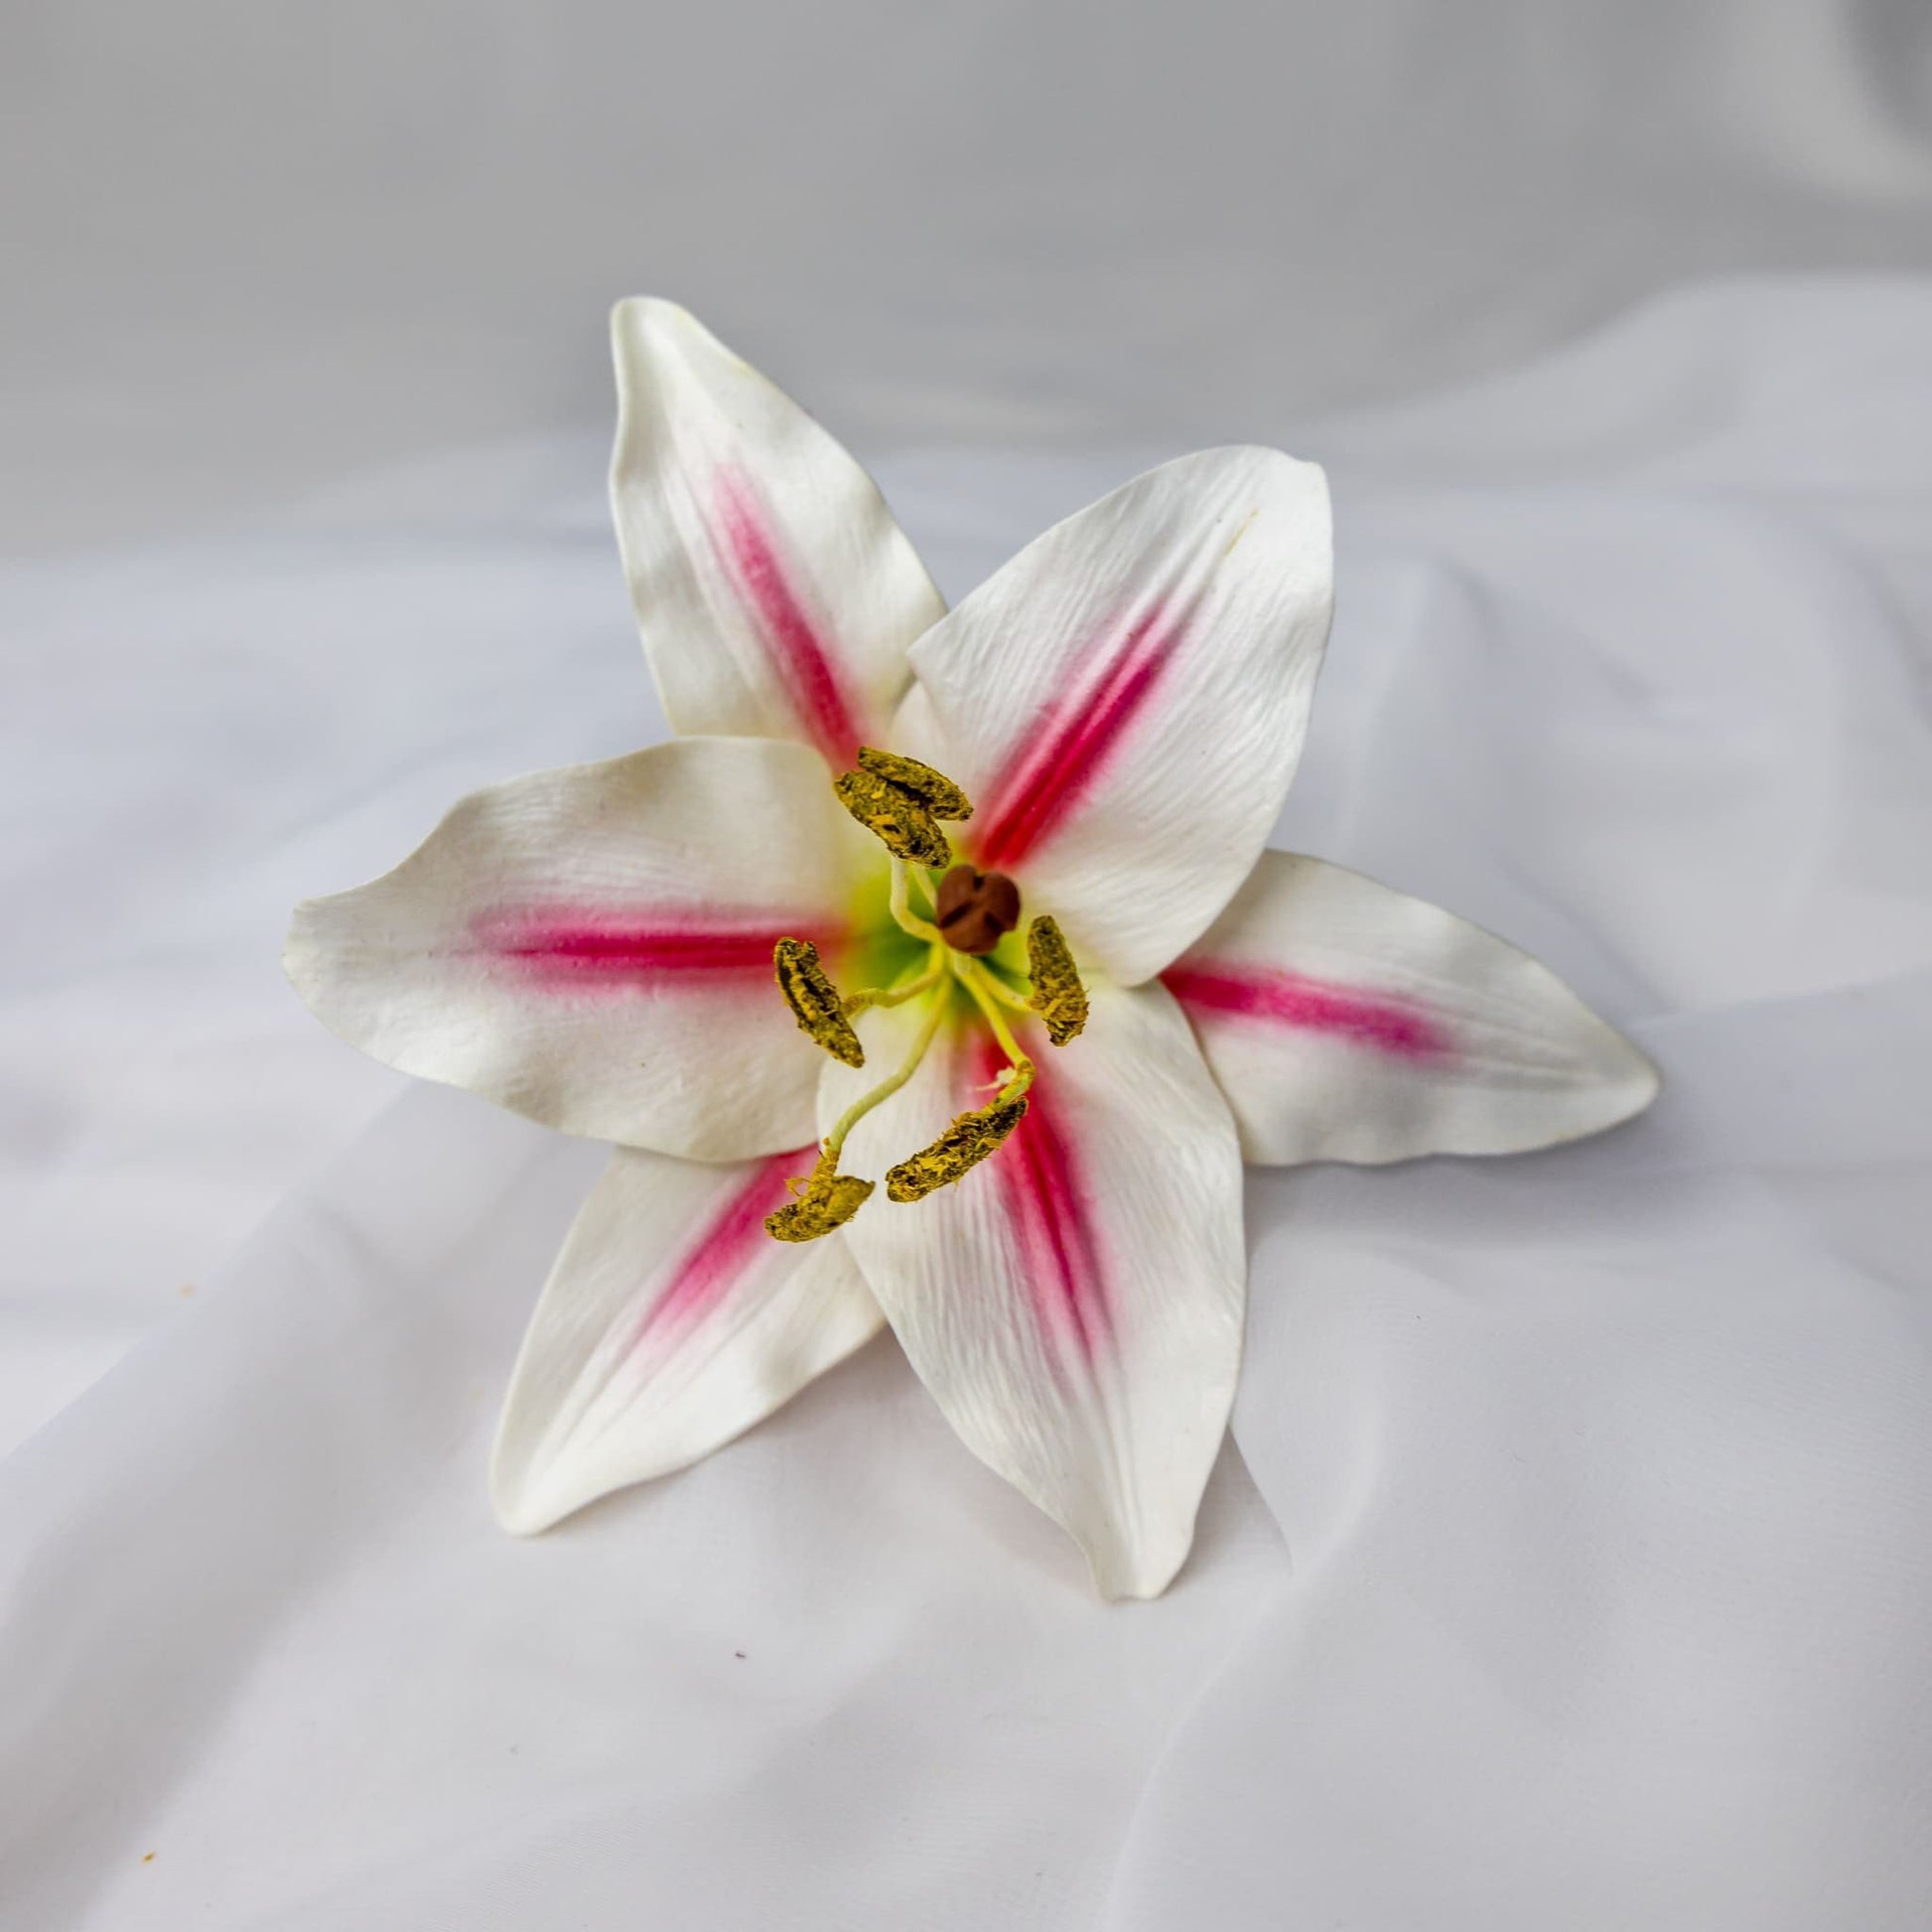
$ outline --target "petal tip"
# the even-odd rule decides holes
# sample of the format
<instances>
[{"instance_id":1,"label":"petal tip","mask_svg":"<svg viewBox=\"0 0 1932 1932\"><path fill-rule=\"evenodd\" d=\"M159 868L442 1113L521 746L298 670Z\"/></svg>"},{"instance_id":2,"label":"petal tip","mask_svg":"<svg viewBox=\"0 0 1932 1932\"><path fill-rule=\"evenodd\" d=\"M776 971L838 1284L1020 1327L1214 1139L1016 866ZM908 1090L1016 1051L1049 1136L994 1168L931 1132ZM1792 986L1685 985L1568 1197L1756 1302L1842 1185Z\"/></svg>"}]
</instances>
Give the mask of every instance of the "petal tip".
<instances>
[{"instance_id":1,"label":"petal tip","mask_svg":"<svg viewBox=\"0 0 1932 1932\"><path fill-rule=\"evenodd\" d=\"M498 1527L506 1534L522 1539L532 1538L550 1529L579 1505L568 1503L559 1508L534 1469L524 1462L519 1466L500 1443L489 1469L488 1488L490 1507Z\"/></svg>"},{"instance_id":2,"label":"petal tip","mask_svg":"<svg viewBox=\"0 0 1932 1932\"><path fill-rule=\"evenodd\" d=\"M1662 1068L1650 1055L1625 1036L1617 1035L1623 1060L1622 1077L1614 1087L1614 1110L1607 1124L1613 1126L1640 1116L1660 1097L1665 1083Z\"/></svg>"},{"instance_id":3,"label":"petal tip","mask_svg":"<svg viewBox=\"0 0 1932 1932\"><path fill-rule=\"evenodd\" d=\"M1598 1021L1608 1038L1597 1065L1598 1078L1576 1095L1577 1108L1560 1129L1552 1125L1543 1137L1494 1150L1500 1153L1528 1153L1569 1146L1615 1130L1641 1117L1659 1097L1665 1084L1661 1068L1648 1054L1609 1025Z\"/></svg>"},{"instance_id":4,"label":"petal tip","mask_svg":"<svg viewBox=\"0 0 1932 1932\"><path fill-rule=\"evenodd\" d=\"M667 298L644 295L622 297L615 303L611 311L611 325L614 337L621 342L626 334L642 333L657 326L672 327L681 325L700 326L685 307Z\"/></svg>"},{"instance_id":5,"label":"petal tip","mask_svg":"<svg viewBox=\"0 0 1932 1932\"><path fill-rule=\"evenodd\" d=\"M1571 987L1557 982L1580 1020L1581 1070L1587 1068L1588 1085L1600 1103L1601 1126L1610 1127L1641 1114L1657 1099L1664 1085L1663 1071L1654 1058L1617 1027L1587 1004Z\"/></svg>"},{"instance_id":6,"label":"petal tip","mask_svg":"<svg viewBox=\"0 0 1932 1932\"><path fill-rule=\"evenodd\" d=\"M1192 1549L1193 1528L1191 1521L1178 1539L1167 1538L1148 1548L1137 1548L1128 1540L1110 1541L1104 1545L1083 1541L1093 1587L1102 1599L1109 1602L1150 1601L1163 1596L1185 1565Z\"/></svg>"},{"instance_id":7,"label":"petal tip","mask_svg":"<svg viewBox=\"0 0 1932 1932\"><path fill-rule=\"evenodd\" d=\"M280 956L283 973L293 990L313 1012L320 1014L319 1002L324 990L320 978L324 950L321 932L334 900L329 897L301 900L292 909Z\"/></svg>"},{"instance_id":8,"label":"petal tip","mask_svg":"<svg viewBox=\"0 0 1932 1932\"><path fill-rule=\"evenodd\" d=\"M511 1506L492 1501L492 1511L499 1529L504 1533L519 1540L529 1540L541 1534L551 1527L556 1518L540 1516L517 1505Z\"/></svg>"},{"instance_id":9,"label":"petal tip","mask_svg":"<svg viewBox=\"0 0 1932 1932\"><path fill-rule=\"evenodd\" d=\"M1315 490L1325 511L1329 493L1326 469L1316 460L1297 456L1272 445L1243 443L1218 446L1173 460L1176 468L1185 464L1213 472L1241 472L1255 478L1267 476L1298 491Z\"/></svg>"}]
</instances>

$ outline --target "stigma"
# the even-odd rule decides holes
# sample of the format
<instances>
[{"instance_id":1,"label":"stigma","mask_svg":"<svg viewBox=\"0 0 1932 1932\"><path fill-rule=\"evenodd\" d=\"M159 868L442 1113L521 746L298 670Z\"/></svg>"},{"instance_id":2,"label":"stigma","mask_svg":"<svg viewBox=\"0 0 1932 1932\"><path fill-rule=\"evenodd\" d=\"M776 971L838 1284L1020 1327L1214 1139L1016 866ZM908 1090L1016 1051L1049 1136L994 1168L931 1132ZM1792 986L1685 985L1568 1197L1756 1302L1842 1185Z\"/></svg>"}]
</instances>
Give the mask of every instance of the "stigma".
<instances>
[{"instance_id":1,"label":"stigma","mask_svg":"<svg viewBox=\"0 0 1932 1932\"><path fill-rule=\"evenodd\" d=\"M952 865L938 883L934 903L934 922L945 944L968 955L983 955L993 950L1002 936L1018 926L1021 910L1021 896L1015 881L998 871L981 872L967 863Z\"/></svg>"}]
</instances>

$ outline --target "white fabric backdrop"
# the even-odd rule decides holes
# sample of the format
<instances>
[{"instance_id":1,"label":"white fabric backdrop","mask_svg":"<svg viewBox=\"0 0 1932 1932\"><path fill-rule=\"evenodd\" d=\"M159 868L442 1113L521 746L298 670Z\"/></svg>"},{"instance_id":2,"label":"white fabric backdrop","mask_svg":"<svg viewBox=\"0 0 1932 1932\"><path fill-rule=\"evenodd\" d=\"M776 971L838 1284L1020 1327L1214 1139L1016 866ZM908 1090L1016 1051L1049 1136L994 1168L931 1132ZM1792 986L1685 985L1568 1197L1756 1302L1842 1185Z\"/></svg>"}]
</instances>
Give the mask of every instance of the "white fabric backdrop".
<instances>
[{"instance_id":1,"label":"white fabric backdrop","mask_svg":"<svg viewBox=\"0 0 1932 1932\"><path fill-rule=\"evenodd\" d=\"M1310 754L1280 837L1449 903L1538 950L1658 1055L1672 1084L1654 1116L1606 1141L1519 1162L1257 1176L1249 1370L1193 1565L1162 1603L1107 1609L1090 1598L1073 1550L956 1447L886 1340L712 1463L521 1545L497 1537L482 1496L487 1430L534 1287L600 1157L453 1095L401 1085L321 1035L277 981L285 904L379 870L468 784L631 744L656 730L598 497L599 446L568 441L425 469L245 537L7 571L0 592L26 674L5 719L12 962L3 1004L10 1293L0 1411L18 1441L141 1333L142 1346L0 1462L0 1922L11 1928L1043 1927L1295 1927L1917 1932L1932 1885L1932 1386L1923 1254L1932 1067L1932 286L1732 284L1672 297L1518 378L1299 439L1336 476L1341 606ZM931 453L886 468L894 502L953 592L1134 461ZM283 1196L217 1283L187 1272ZM284 1193L292 1169L354 1134L321 1177Z\"/></svg>"},{"instance_id":2,"label":"white fabric backdrop","mask_svg":"<svg viewBox=\"0 0 1932 1932\"><path fill-rule=\"evenodd\" d=\"M0 547L179 528L423 449L607 420L609 381L597 317L626 293L672 295L848 434L871 444L1283 439L1309 413L1506 367L1657 289L1711 273L1932 266L1932 10L1916 0L19 0L0 10Z\"/></svg>"}]
</instances>

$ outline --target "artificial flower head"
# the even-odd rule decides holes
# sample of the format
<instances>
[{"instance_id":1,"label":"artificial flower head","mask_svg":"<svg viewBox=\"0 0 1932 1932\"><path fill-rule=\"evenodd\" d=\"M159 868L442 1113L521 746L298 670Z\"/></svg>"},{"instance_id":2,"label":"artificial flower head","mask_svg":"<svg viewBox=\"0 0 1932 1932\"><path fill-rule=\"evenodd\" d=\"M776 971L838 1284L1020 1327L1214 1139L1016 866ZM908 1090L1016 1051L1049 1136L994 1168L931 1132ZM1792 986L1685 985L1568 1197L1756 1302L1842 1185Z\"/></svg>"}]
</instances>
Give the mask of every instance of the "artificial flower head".
<instances>
[{"instance_id":1,"label":"artificial flower head","mask_svg":"<svg viewBox=\"0 0 1932 1932\"><path fill-rule=\"evenodd\" d=\"M1449 914L1316 860L1264 849L1301 751L1330 616L1328 493L1319 469L1263 448L1214 449L1163 466L1046 532L949 614L868 477L818 425L674 304L637 300L613 319L621 411L612 484L622 563L673 741L619 759L519 778L462 801L412 857L372 885L299 908L285 961L300 994L344 1037L402 1070L463 1086L562 1130L618 1144L542 1291L496 1440L491 1493L508 1529L537 1531L612 1490L687 1465L755 1424L888 1323L961 1440L1076 1538L1106 1595L1157 1595L1181 1565L1237 1385L1245 1291L1241 1165L1513 1152L1587 1136L1642 1110L1658 1085L1651 1065L1534 959Z\"/></svg>"}]
</instances>

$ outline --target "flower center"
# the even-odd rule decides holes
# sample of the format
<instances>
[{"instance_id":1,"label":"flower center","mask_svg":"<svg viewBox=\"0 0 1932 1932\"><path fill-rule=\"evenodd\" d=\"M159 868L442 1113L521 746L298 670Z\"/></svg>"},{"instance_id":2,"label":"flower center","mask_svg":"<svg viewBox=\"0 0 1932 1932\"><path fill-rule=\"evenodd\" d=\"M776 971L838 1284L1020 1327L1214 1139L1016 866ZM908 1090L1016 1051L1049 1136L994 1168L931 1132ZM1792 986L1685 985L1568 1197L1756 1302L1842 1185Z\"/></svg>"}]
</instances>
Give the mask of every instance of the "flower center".
<instances>
[{"instance_id":1,"label":"flower center","mask_svg":"<svg viewBox=\"0 0 1932 1932\"><path fill-rule=\"evenodd\" d=\"M1028 992L1018 991L1018 969L986 958L1020 922L1020 887L1005 874L947 862L954 856L939 823L970 818L973 806L958 785L917 760L862 747L855 768L836 779L833 788L852 816L876 834L893 855L892 914L902 931L927 943L923 966L892 985L841 996L809 942L782 937L774 949L774 976L801 1029L830 1054L857 1069L867 1057L849 1017L869 1007L893 1007L923 1000L926 1007L904 1062L847 1108L823 1139L812 1173L790 1181L794 1198L766 1218L766 1232L786 1242L816 1240L849 1220L873 1193L876 1182L838 1172L844 1142L858 1122L904 1086L919 1067L958 992L964 991L1009 1064L990 1103L958 1116L935 1142L893 1167L887 1176L889 1198L909 1203L959 1178L997 1150L1025 1116L1035 1066L1015 1038L1007 1012L1031 1013L1040 1020L1053 1046L1065 1045L1086 1024L1087 998L1070 951L1053 918L1037 915L1027 930ZM912 903L915 880L929 910Z\"/></svg>"},{"instance_id":2,"label":"flower center","mask_svg":"<svg viewBox=\"0 0 1932 1932\"><path fill-rule=\"evenodd\" d=\"M1022 906L1019 889L1011 877L996 871L982 872L963 862L950 868L939 882L934 902L934 921L944 942L958 951L977 956L991 952L1003 935L1018 925Z\"/></svg>"}]
</instances>

